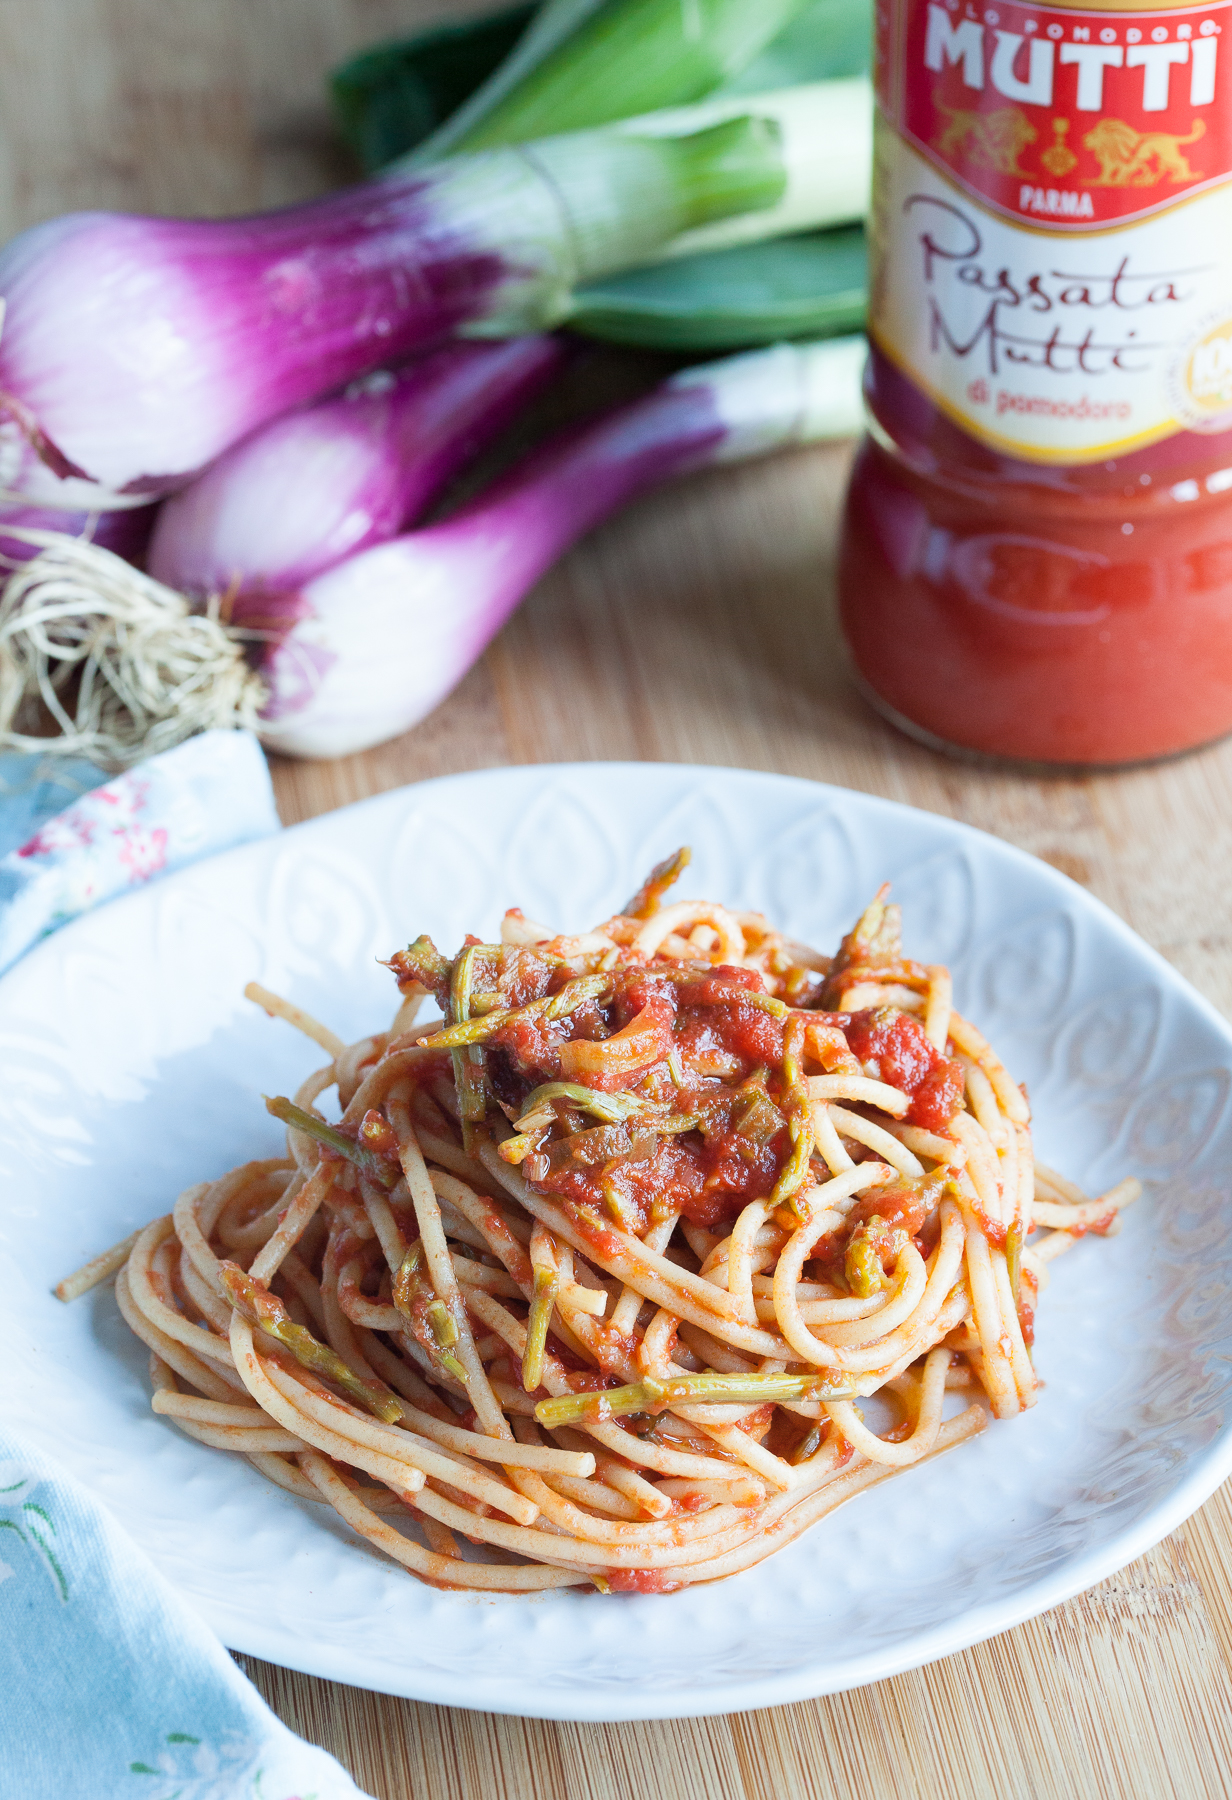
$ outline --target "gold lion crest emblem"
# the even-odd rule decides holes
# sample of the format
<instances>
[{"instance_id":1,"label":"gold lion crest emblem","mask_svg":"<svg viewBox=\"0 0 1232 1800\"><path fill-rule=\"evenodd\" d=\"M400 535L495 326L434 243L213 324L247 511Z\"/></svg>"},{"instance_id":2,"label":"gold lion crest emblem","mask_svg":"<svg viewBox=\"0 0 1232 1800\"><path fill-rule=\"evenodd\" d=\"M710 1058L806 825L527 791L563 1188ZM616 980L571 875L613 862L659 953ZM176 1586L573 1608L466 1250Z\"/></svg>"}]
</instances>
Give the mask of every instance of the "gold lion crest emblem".
<instances>
[{"instance_id":1,"label":"gold lion crest emblem","mask_svg":"<svg viewBox=\"0 0 1232 1800\"><path fill-rule=\"evenodd\" d=\"M934 145L943 157L954 162L962 160L971 166L1003 174L1023 176L1029 173L1020 167L1018 159L1027 146L1036 140L1038 133L1024 113L1017 107L1003 107L987 113L953 108L938 100L935 107L949 119Z\"/></svg>"},{"instance_id":2,"label":"gold lion crest emblem","mask_svg":"<svg viewBox=\"0 0 1232 1800\"><path fill-rule=\"evenodd\" d=\"M1204 136L1205 124L1201 119L1195 121L1188 135L1173 135L1160 132L1139 132L1123 120L1104 118L1084 138L1083 145L1095 155L1100 165L1100 173L1088 184L1107 187L1152 186L1165 179L1174 184L1202 179L1202 172L1192 168L1182 149Z\"/></svg>"}]
</instances>

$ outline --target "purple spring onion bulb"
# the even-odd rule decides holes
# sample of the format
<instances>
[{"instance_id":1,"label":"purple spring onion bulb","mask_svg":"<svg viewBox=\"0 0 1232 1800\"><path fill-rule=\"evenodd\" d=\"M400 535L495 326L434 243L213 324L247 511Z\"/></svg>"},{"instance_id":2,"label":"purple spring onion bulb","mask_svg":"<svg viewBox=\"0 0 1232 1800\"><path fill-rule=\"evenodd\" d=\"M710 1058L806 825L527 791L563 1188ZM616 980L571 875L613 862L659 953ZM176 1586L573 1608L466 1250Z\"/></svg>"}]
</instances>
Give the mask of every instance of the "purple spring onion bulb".
<instances>
[{"instance_id":1,"label":"purple spring onion bulb","mask_svg":"<svg viewBox=\"0 0 1232 1800\"><path fill-rule=\"evenodd\" d=\"M456 474L558 372L568 353L560 340L543 334L500 342L450 345L396 371L381 370L357 380L339 396L283 416L235 446L160 509L146 564L152 576L196 600L226 593L230 621L259 628L269 624L279 596L293 591L346 556L392 537L417 519Z\"/></svg>"},{"instance_id":2,"label":"purple spring onion bulb","mask_svg":"<svg viewBox=\"0 0 1232 1800\"><path fill-rule=\"evenodd\" d=\"M25 561L37 553L37 544L6 535L6 527L63 534L105 549L134 563L145 557L158 508L155 504L108 511L74 511L16 503L0 502L0 556L10 562Z\"/></svg>"},{"instance_id":3,"label":"purple spring onion bulb","mask_svg":"<svg viewBox=\"0 0 1232 1800\"><path fill-rule=\"evenodd\" d=\"M558 438L531 455L492 489L449 520L358 553L305 585L295 598L296 623L267 651L259 670L270 691L258 727L268 748L294 755L326 758L356 752L405 731L429 712L467 671L537 579L584 533L644 489L686 471L759 455L785 445L851 434L862 426L860 386L865 348L863 338L778 346L680 372L648 395Z\"/></svg>"},{"instance_id":4,"label":"purple spring onion bulb","mask_svg":"<svg viewBox=\"0 0 1232 1800\"><path fill-rule=\"evenodd\" d=\"M741 116L687 136L637 136L625 131L584 132L415 168L396 164L376 179L324 199L265 215L217 220L174 220L94 212L69 215L28 229L1 251L0 417L26 466L4 484L35 504L47 504L47 477L64 484L59 503L68 507L122 506L171 492L265 422L378 367L407 358L457 332L503 337L551 325L566 314L571 288L587 279L647 260L681 230L776 202L786 186L779 130L770 118Z\"/></svg>"},{"instance_id":5,"label":"purple spring onion bulb","mask_svg":"<svg viewBox=\"0 0 1232 1800\"><path fill-rule=\"evenodd\" d=\"M481 498L444 522L359 551L298 587L275 587L261 598L284 623L278 636L230 627L218 595L202 605L80 536L10 524L6 531L37 553L14 567L0 589L0 745L81 754L121 767L205 729L228 725L256 726L270 748L301 756L335 756L364 748L412 727L455 685L543 571L590 527L649 486L691 469L755 456L782 446L853 433L861 424L862 339L837 339L812 345L779 346L682 372L639 400L564 434L535 452ZM48 713L61 735L45 736ZM249 662L260 643L260 668Z\"/></svg>"}]
</instances>

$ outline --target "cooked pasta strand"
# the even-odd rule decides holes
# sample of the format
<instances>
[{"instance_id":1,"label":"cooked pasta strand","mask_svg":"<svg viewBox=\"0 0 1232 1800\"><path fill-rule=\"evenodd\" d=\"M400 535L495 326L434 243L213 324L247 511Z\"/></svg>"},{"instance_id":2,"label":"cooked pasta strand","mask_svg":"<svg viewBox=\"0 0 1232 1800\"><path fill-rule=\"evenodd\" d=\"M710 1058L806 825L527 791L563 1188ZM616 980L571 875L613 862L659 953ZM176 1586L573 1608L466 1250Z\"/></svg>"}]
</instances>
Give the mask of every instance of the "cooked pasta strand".
<instances>
[{"instance_id":1,"label":"cooked pasta strand","mask_svg":"<svg viewBox=\"0 0 1232 1800\"><path fill-rule=\"evenodd\" d=\"M954 1011L949 971L907 961L883 890L832 959L783 939L763 917L696 900L660 905L660 890L688 859L673 858L640 891L634 911L564 937L508 914L499 944L470 942L452 962L423 937L390 959L402 996L391 1030L346 1045L292 1002L252 984L248 996L319 1043L332 1059L273 1105L290 1124L286 1152L185 1190L170 1213L94 1259L55 1289L68 1301L113 1275L121 1315L151 1350L152 1410L205 1447L241 1455L284 1491L326 1504L373 1545L429 1584L506 1596L578 1585L672 1589L748 1569L860 1491L983 1430L984 1404L944 1420L946 1392L980 1393L999 1420L1036 1403L1030 1320L1050 1262L1087 1235L1110 1235L1141 1188L1129 1179L1094 1197L1033 1159L1027 1099L977 1028ZM901 1422L887 1436L866 1425L859 1401L888 1396ZM415 1035L413 1016L430 993L445 1019Z\"/></svg>"}]
</instances>

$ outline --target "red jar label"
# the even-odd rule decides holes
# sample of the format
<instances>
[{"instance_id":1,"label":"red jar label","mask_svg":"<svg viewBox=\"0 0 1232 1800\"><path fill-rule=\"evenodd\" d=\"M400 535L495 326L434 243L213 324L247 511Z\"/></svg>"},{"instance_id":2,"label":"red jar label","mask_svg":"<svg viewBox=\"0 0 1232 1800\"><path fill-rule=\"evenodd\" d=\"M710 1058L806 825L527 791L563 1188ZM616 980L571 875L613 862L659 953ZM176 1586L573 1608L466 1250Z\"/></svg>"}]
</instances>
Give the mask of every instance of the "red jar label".
<instances>
[{"instance_id":1,"label":"red jar label","mask_svg":"<svg viewBox=\"0 0 1232 1800\"><path fill-rule=\"evenodd\" d=\"M1079 10L957 0L879 0L877 27L878 150L873 223L874 278L870 330L883 349L975 436L1028 459L1079 462L1100 459L1184 429L1222 432L1232 421L1232 3L1156 11Z\"/></svg>"}]
</instances>

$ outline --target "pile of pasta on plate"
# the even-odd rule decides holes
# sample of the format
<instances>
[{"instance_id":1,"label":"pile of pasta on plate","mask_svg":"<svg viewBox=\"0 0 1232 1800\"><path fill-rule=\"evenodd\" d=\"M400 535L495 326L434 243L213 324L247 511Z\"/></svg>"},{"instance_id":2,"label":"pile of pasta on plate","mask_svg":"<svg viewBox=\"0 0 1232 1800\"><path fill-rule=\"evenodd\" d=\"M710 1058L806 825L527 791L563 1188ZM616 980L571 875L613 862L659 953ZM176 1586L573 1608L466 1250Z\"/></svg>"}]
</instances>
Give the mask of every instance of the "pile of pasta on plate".
<instances>
[{"instance_id":1,"label":"pile of pasta on plate","mask_svg":"<svg viewBox=\"0 0 1232 1800\"><path fill-rule=\"evenodd\" d=\"M470 938L451 958L423 935L388 960L401 999L390 1028L348 1046L290 1002L251 985L248 995L308 1034L330 1057L295 1095L265 1102L287 1126L287 1152L186 1189L170 1213L60 1285L66 1300L113 1273L123 1317L149 1347L154 1409L202 1444L238 1454L292 1495L329 1504L363 1537L430 1584L505 1595L570 1585L654 1593L721 1578L755 1565L856 1493L1036 1403L1032 1322L1049 1261L1089 1233L1109 1234L1139 1187L1128 1180L1094 1200L1033 1160L1027 1099L977 1028L954 1010L949 972L903 954L899 913L882 888L831 957L790 940L761 915L664 895L689 861L684 850L660 864L621 912L588 932L558 934L510 910L497 943ZM340 1117L329 1124L320 1104L332 1090Z\"/></svg>"}]
</instances>

